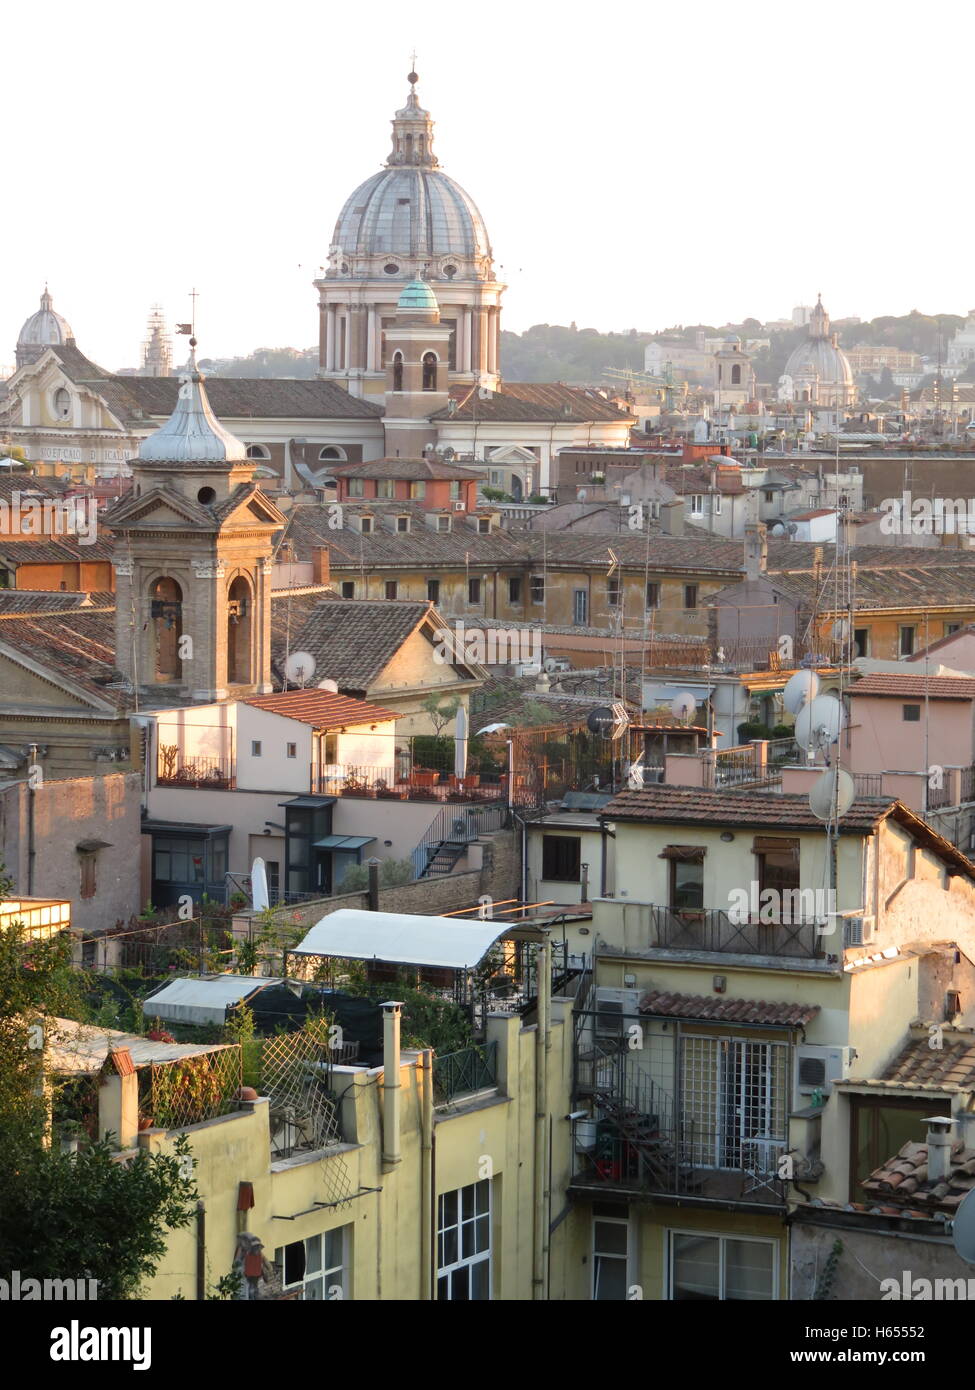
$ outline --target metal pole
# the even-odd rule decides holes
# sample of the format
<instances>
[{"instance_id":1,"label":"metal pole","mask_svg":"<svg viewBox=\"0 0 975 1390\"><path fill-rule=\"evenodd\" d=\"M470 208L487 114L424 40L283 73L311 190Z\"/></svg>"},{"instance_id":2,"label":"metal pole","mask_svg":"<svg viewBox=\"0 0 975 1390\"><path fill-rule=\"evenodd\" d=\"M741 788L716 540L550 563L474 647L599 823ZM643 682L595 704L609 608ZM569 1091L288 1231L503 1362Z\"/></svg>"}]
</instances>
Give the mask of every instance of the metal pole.
<instances>
[{"instance_id":1,"label":"metal pole","mask_svg":"<svg viewBox=\"0 0 975 1390\"><path fill-rule=\"evenodd\" d=\"M551 1047L550 1006L551 976L551 945L547 929L543 929L544 935L536 950L536 987L537 1011L535 1062L535 1115L533 1196L534 1200L533 1300L544 1301L547 1297L547 1278L549 1235L549 1211L547 1133L548 1125L548 1066Z\"/></svg>"}]
</instances>

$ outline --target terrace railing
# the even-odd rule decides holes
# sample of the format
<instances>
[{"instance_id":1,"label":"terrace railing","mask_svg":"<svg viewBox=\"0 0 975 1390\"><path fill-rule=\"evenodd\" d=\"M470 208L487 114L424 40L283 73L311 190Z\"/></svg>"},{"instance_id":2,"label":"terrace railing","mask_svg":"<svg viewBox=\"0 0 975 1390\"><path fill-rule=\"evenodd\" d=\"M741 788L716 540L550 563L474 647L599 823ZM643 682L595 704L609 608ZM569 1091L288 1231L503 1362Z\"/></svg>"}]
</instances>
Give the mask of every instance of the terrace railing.
<instances>
[{"instance_id":1,"label":"terrace railing","mask_svg":"<svg viewBox=\"0 0 975 1390\"><path fill-rule=\"evenodd\" d=\"M435 1100L437 1105L446 1105L462 1097L495 1087L497 1083L497 1044L495 1040L480 1046L472 1046L452 1053L434 1057L433 1076Z\"/></svg>"},{"instance_id":2,"label":"terrace railing","mask_svg":"<svg viewBox=\"0 0 975 1390\"><path fill-rule=\"evenodd\" d=\"M828 921L817 921L811 915L796 921L788 909L779 915L786 919L778 922L748 921L736 922L722 909L706 908L681 910L655 905L650 907L650 946L664 949L796 957L815 959L824 957L829 946Z\"/></svg>"}]
</instances>

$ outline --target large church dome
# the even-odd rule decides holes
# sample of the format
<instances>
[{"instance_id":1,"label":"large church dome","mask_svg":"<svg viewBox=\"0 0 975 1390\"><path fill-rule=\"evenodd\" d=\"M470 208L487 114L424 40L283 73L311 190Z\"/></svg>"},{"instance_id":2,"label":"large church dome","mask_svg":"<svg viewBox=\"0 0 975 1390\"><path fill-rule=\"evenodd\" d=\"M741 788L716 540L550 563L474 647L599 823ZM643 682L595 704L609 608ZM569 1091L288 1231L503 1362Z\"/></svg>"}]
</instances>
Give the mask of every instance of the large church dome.
<instances>
[{"instance_id":1,"label":"large church dome","mask_svg":"<svg viewBox=\"0 0 975 1390\"><path fill-rule=\"evenodd\" d=\"M40 308L25 321L18 337L16 348L16 358L18 367L36 359L47 346L62 346L74 337L71 327L61 315L54 311L52 298L46 286L40 301Z\"/></svg>"},{"instance_id":2,"label":"large church dome","mask_svg":"<svg viewBox=\"0 0 975 1390\"><path fill-rule=\"evenodd\" d=\"M854 375L848 359L840 348L835 334L831 334L829 317L820 298L810 317L807 338L794 349L786 364L785 375L791 378L800 394L795 398L828 403L827 396L837 395L843 399L834 402L840 404L852 399L855 393ZM806 397L801 394L802 389L811 392Z\"/></svg>"}]
</instances>

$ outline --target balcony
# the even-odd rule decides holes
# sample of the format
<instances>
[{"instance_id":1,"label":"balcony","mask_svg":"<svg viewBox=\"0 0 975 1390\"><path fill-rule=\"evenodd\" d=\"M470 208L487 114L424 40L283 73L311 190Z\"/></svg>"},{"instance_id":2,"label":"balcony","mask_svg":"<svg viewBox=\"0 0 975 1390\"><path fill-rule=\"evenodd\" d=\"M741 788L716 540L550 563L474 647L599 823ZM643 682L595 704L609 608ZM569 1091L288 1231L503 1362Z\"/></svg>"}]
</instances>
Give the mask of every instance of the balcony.
<instances>
[{"instance_id":1,"label":"balcony","mask_svg":"<svg viewBox=\"0 0 975 1390\"><path fill-rule=\"evenodd\" d=\"M783 913L785 920L770 922L752 919L738 923L720 908L677 909L650 905L650 949L741 954L767 956L793 956L811 960L824 958L829 923L809 918L789 921L791 914Z\"/></svg>"},{"instance_id":2,"label":"balcony","mask_svg":"<svg viewBox=\"0 0 975 1390\"><path fill-rule=\"evenodd\" d=\"M497 774L490 779L473 772L460 779L452 772L423 768L414 768L406 772L394 767L351 765L331 765L323 768L312 764L310 772L310 790L313 795L334 796L351 796L371 799L454 802L507 802L507 774ZM519 805L525 801L523 780L515 777L515 800Z\"/></svg>"},{"instance_id":3,"label":"balcony","mask_svg":"<svg viewBox=\"0 0 975 1390\"><path fill-rule=\"evenodd\" d=\"M157 768L157 785L190 789L231 790L236 788L236 767L233 757L222 758L202 755L180 756L176 746L161 747Z\"/></svg>"}]
</instances>

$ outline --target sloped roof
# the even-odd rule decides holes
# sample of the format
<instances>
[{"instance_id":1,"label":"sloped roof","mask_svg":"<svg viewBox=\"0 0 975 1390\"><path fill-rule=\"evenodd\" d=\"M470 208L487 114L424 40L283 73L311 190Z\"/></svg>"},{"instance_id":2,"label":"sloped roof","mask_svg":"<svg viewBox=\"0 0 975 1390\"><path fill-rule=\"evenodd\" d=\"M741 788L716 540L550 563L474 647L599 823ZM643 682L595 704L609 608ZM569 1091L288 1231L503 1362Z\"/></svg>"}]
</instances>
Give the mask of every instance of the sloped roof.
<instances>
[{"instance_id":1,"label":"sloped roof","mask_svg":"<svg viewBox=\"0 0 975 1390\"><path fill-rule=\"evenodd\" d=\"M975 700L975 678L931 676L921 674L876 673L865 676L851 684L848 690L849 696L925 697L968 701Z\"/></svg>"},{"instance_id":2,"label":"sloped roof","mask_svg":"<svg viewBox=\"0 0 975 1390\"><path fill-rule=\"evenodd\" d=\"M861 1185L864 1191L889 1203L906 1205L926 1212L935 1211L954 1213L975 1186L975 1149L967 1148L958 1140L951 1147L949 1172L945 1181L935 1182L928 1177L928 1147L926 1143L910 1142L904 1145L895 1156L873 1172Z\"/></svg>"},{"instance_id":3,"label":"sloped roof","mask_svg":"<svg viewBox=\"0 0 975 1390\"><path fill-rule=\"evenodd\" d=\"M600 394L586 388L572 387L559 383L522 383L504 382L501 390L482 397L476 387L453 388L450 393L455 405L435 412L429 419L436 421L450 420L493 422L517 422L585 423L597 421L631 422L635 417L628 415Z\"/></svg>"},{"instance_id":4,"label":"sloped roof","mask_svg":"<svg viewBox=\"0 0 975 1390\"><path fill-rule=\"evenodd\" d=\"M699 996L663 991L652 991L642 998L639 1008L641 1014L657 1017L671 1017L699 1021L730 1022L755 1026L770 1025L804 1027L820 1013L820 1006L799 1003L755 1001L711 996Z\"/></svg>"},{"instance_id":5,"label":"sloped roof","mask_svg":"<svg viewBox=\"0 0 975 1390\"><path fill-rule=\"evenodd\" d=\"M603 809L607 820L639 821L664 825L682 823L752 827L774 826L822 831L823 823L812 813L807 796L742 790L709 791L702 788L662 784L637 790L623 790ZM841 833L870 833L896 804L861 798L856 800L838 824Z\"/></svg>"},{"instance_id":6,"label":"sloped roof","mask_svg":"<svg viewBox=\"0 0 975 1390\"><path fill-rule=\"evenodd\" d=\"M430 613L432 605L427 602L321 599L307 615L303 624L292 629L291 651L307 651L314 657L319 677L334 679L341 689L366 691L377 680L404 643Z\"/></svg>"},{"instance_id":7,"label":"sloped roof","mask_svg":"<svg viewBox=\"0 0 975 1390\"><path fill-rule=\"evenodd\" d=\"M306 723L318 729L333 729L343 726L369 724L394 720L399 717L396 713L374 704L316 688L286 691L262 696L243 697L241 703L269 712Z\"/></svg>"},{"instance_id":8,"label":"sloped roof","mask_svg":"<svg viewBox=\"0 0 975 1390\"><path fill-rule=\"evenodd\" d=\"M368 479L428 480L464 480L470 482L489 476L486 473L436 460L424 458L381 458L370 462L334 465L328 469L335 477L352 477Z\"/></svg>"},{"instance_id":9,"label":"sloped roof","mask_svg":"<svg viewBox=\"0 0 975 1390\"><path fill-rule=\"evenodd\" d=\"M24 657L50 669L54 678L65 678L99 701L125 709L132 703L132 695L122 688L108 688L108 684L116 674L114 610L91 611L78 608L77 612L53 614L35 613L28 617L12 617L0 620L0 642L15 649Z\"/></svg>"},{"instance_id":10,"label":"sloped roof","mask_svg":"<svg viewBox=\"0 0 975 1390\"><path fill-rule=\"evenodd\" d=\"M975 1029L957 1029L943 1025L940 1037L940 1046L933 1049L927 1028L923 1032L923 1036L912 1037L882 1073L880 1080L914 1088L975 1090Z\"/></svg>"},{"instance_id":11,"label":"sloped roof","mask_svg":"<svg viewBox=\"0 0 975 1390\"><path fill-rule=\"evenodd\" d=\"M340 909L319 921L293 950L297 954L318 954L350 959L378 960L422 966L469 969L477 965L494 943L511 925L498 921L487 921L347 909Z\"/></svg>"}]
</instances>

